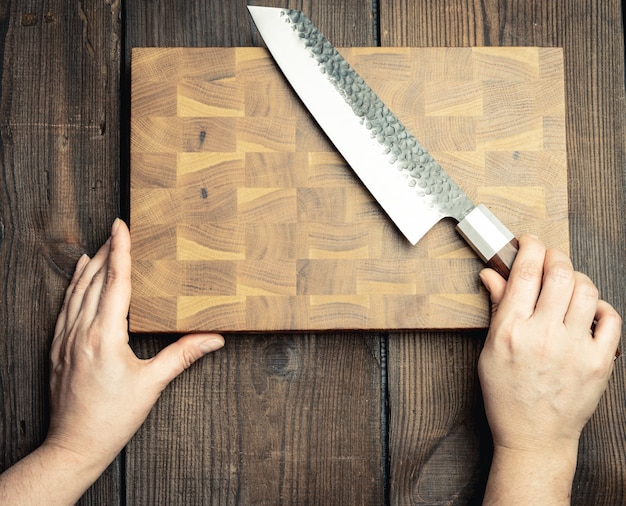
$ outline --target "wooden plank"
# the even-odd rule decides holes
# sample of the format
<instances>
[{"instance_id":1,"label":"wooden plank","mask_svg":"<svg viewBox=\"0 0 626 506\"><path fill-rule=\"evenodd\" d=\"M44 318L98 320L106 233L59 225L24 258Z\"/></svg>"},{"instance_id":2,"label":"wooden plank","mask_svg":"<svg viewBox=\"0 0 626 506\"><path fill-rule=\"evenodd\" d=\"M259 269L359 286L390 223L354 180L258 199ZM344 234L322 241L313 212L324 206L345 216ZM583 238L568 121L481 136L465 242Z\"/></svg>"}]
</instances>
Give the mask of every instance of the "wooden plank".
<instances>
[{"instance_id":1,"label":"wooden plank","mask_svg":"<svg viewBox=\"0 0 626 506\"><path fill-rule=\"evenodd\" d=\"M316 335L271 334L227 336L226 348L196 364L168 388L147 421L126 450L127 504L272 504L281 502L295 504L380 504L384 502L383 443L381 421L382 404L380 340L377 334L347 334ZM191 2L129 2L126 7L126 47L222 47L259 45L259 38L247 16L245 1L203 1ZM362 0L334 2L306 2L307 9L340 45L373 45L373 21L367 16L372 2ZM142 356L151 356L167 342L166 338L134 334L132 344ZM124 61L128 72L130 52Z\"/></svg>"},{"instance_id":2,"label":"wooden plank","mask_svg":"<svg viewBox=\"0 0 626 506\"><path fill-rule=\"evenodd\" d=\"M625 227L623 174L625 146L624 125L625 115L623 34L619 1L484 2L480 4L459 0L447 2L398 0L380 2L382 45L449 46L560 46L564 48L566 79L571 251L576 267L591 276L599 286L602 296L613 304L622 315L625 310L625 276L626 254L622 246ZM486 471L483 446L490 439L481 420L482 412L476 379L473 374L482 343L478 336L454 336L450 334L417 333L394 336L389 343L389 384L391 412L390 448L392 504L475 503L480 501ZM572 504L623 504L626 500L625 388L624 367L618 367L597 412L583 434L578 469L573 490ZM452 476L448 482L441 483L435 474Z\"/></svg>"},{"instance_id":3,"label":"wooden plank","mask_svg":"<svg viewBox=\"0 0 626 506\"><path fill-rule=\"evenodd\" d=\"M378 359L378 340L364 335L359 339L348 335L307 336L287 335L280 337L236 335L229 338L223 353L218 353L189 370L164 392L156 408L131 443L127 452L127 499L129 504L272 504L280 501L290 504L380 504L382 497L380 442L380 389L378 380L362 366ZM162 338L144 338L140 348L150 356L162 346ZM351 347L337 346L338 339L347 339Z\"/></svg>"},{"instance_id":4,"label":"wooden plank","mask_svg":"<svg viewBox=\"0 0 626 506\"><path fill-rule=\"evenodd\" d=\"M0 158L2 177L0 188L0 346L0 470L4 469L41 444L48 424L48 354L58 310L76 261L83 252L92 254L108 235L110 224L118 213L119 105L118 89L120 24L118 4L94 3L90 7L53 0L44 4L19 0L0 7L1 86L0 91ZM84 503L120 504L120 482L117 461L86 494Z\"/></svg>"},{"instance_id":5,"label":"wooden plank","mask_svg":"<svg viewBox=\"0 0 626 506\"><path fill-rule=\"evenodd\" d=\"M476 279L482 263L454 230L450 220L440 223L414 248L395 227L308 114L264 48L138 48L133 51L131 111L131 224L134 248L133 291L130 314L131 330L144 332L205 330L250 331L355 329L486 328L489 312L487 300ZM559 48L361 48L339 48L343 55L470 197L490 207L516 233L549 231L548 246L569 250L562 52ZM166 306L154 301L170 300Z\"/></svg>"}]
</instances>

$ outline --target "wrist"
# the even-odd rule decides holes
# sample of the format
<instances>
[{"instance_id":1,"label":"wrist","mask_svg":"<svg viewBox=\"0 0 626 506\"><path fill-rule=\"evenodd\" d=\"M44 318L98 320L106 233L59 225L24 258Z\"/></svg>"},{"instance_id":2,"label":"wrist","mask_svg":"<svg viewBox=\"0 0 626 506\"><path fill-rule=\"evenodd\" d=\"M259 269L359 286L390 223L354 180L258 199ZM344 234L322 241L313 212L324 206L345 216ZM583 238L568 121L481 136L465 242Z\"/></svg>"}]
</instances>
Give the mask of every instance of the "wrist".
<instances>
[{"instance_id":1,"label":"wrist","mask_svg":"<svg viewBox=\"0 0 626 506\"><path fill-rule=\"evenodd\" d=\"M77 483L85 483L87 487L96 480L105 470L115 457L111 458L103 455L96 451L92 451L78 452L61 444L53 439L47 438L41 446L36 450L42 457L47 462L54 466L68 476L72 477L77 480Z\"/></svg>"},{"instance_id":2,"label":"wrist","mask_svg":"<svg viewBox=\"0 0 626 506\"><path fill-rule=\"evenodd\" d=\"M570 503L571 489L576 467L578 448L577 442L569 441L559 446L553 445L544 448L520 449L514 449L496 445L494 449L493 459L486 491L484 504L538 504L553 505Z\"/></svg>"},{"instance_id":3,"label":"wrist","mask_svg":"<svg viewBox=\"0 0 626 506\"><path fill-rule=\"evenodd\" d=\"M0 504L75 504L84 493L106 468L103 459L80 454L46 440L41 446L8 469L0 475Z\"/></svg>"}]
</instances>

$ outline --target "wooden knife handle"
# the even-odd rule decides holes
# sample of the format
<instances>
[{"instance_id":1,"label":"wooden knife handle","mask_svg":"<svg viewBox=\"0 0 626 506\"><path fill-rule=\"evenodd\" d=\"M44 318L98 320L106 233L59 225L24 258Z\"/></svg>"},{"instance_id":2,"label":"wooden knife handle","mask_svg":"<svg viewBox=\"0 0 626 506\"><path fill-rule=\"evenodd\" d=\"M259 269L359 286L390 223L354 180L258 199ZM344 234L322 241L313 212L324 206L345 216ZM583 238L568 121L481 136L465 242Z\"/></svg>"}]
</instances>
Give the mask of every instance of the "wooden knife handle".
<instances>
[{"instance_id":1,"label":"wooden knife handle","mask_svg":"<svg viewBox=\"0 0 626 506\"><path fill-rule=\"evenodd\" d=\"M519 247L518 239L513 238L499 251L490 259L486 261L487 266L493 269L501 275L504 279L508 279L513 262L517 254Z\"/></svg>"}]
</instances>

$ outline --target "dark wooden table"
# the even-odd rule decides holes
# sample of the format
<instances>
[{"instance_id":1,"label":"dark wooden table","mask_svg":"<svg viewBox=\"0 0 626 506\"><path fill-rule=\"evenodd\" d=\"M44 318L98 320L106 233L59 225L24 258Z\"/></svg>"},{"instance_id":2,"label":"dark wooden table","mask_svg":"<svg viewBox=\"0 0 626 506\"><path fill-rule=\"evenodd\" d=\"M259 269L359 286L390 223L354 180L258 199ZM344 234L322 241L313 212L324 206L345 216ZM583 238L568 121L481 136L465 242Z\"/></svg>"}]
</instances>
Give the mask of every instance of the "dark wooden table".
<instances>
[{"instance_id":1,"label":"dark wooden table","mask_svg":"<svg viewBox=\"0 0 626 506\"><path fill-rule=\"evenodd\" d=\"M475 369L485 332L470 333L432 332L232 336L223 350L202 360L176 380L166 391L136 437L82 500L87 504L468 504L480 503L490 459L489 439ZM78 1L0 1L0 298L0 469L6 468L40 444L48 424L48 353L61 296L80 253L94 254L116 216L128 217L129 61L132 46L246 46L263 44L247 16L245 0ZM303 9L337 46L563 46L566 77L571 252L576 267L595 279L604 298L626 314L625 132L624 41L620 0L310 0L265 3ZM573 493L574 504L626 504L626 397L624 360L620 360L599 409L583 433ZM149 357L175 337L136 335L131 342L139 355Z\"/></svg>"}]
</instances>

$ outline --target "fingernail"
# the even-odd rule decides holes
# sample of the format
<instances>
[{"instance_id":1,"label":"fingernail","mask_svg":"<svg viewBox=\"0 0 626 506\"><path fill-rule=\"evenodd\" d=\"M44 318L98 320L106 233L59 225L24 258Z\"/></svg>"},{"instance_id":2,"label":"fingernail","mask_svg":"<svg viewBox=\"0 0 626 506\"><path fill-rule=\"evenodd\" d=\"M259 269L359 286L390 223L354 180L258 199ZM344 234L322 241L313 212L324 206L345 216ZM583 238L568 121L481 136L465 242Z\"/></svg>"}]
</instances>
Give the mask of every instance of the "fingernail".
<instances>
[{"instance_id":1,"label":"fingernail","mask_svg":"<svg viewBox=\"0 0 626 506\"><path fill-rule=\"evenodd\" d=\"M213 337L202 342L199 346L200 351L205 354L213 352L223 347L224 346L224 342L223 338Z\"/></svg>"},{"instance_id":2,"label":"fingernail","mask_svg":"<svg viewBox=\"0 0 626 506\"><path fill-rule=\"evenodd\" d=\"M114 236L117 232L119 229L120 223L120 219L118 218L116 218L112 225L111 230L111 236Z\"/></svg>"},{"instance_id":3,"label":"fingernail","mask_svg":"<svg viewBox=\"0 0 626 506\"><path fill-rule=\"evenodd\" d=\"M85 267L89 260L89 256L85 254L83 254L79 259L77 262L75 267L75 271L80 271Z\"/></svg>"},{"instance_id":4,"label":"fingernail","mask_svg":"<svg viewBox=\"0 0 626 506\"><path fill-rule=\"evenodd\" d=\"M482 283L489 292L490 292L490 289L485 277L482 271L479 273L479 277Z\"/></svg>"}]
</instances>

